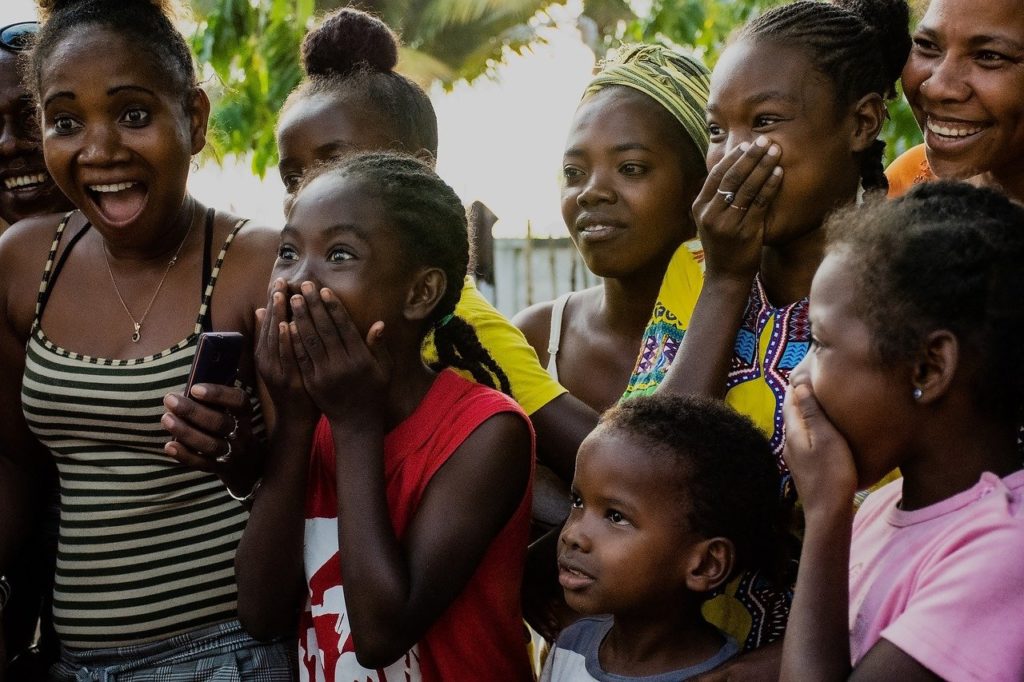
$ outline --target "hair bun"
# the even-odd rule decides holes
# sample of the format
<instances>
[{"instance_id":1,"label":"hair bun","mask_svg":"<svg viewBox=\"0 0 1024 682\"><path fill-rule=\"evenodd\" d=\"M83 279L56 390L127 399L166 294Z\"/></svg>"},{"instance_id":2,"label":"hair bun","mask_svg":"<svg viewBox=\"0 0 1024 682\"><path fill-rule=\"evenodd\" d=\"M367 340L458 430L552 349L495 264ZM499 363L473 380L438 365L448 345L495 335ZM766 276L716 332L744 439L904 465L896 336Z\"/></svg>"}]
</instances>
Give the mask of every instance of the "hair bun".
<instances>
[{"instance_id":1,"label":"hair bun","mask_svg":"<svg viewBox=\"0 0 1024 682\"><path fill-rule=\"evenodd\" d=\"M375 71L391 72L397 64L399 42L397 37L385 23L376 17L360 10L345 7L327 15L319 26L308 33L303 41L301 50L303 67L307 76L348 75L361 66L368 66Z\"/></svg>"},{"instance_id":2,"label":"hair bun","mask_svg":"<svg viewBox=\"0 0 1024 682\"><path fill-rule=\"evenodd\" d=\"M856 14L876 32L884 60L887 78L894 83L899 78L910 52L912 44L910 33L910 9L906 0L833 0L836 4Z\"/></svg>"},{"instance_id":3,"label":"hair bun","mask_svg":"<svg viewBox=\"0 0 1024 682\"><path fill-rule=\"evenodd\" d=\"M191 14L182 3L176 0L36 0L40 21L45 22L54 14L79 6L94 6L99 8L105 5L115 5L121 9L125 4L148 5L173 22L188 18Z\"/></svg>"}]
</instances>

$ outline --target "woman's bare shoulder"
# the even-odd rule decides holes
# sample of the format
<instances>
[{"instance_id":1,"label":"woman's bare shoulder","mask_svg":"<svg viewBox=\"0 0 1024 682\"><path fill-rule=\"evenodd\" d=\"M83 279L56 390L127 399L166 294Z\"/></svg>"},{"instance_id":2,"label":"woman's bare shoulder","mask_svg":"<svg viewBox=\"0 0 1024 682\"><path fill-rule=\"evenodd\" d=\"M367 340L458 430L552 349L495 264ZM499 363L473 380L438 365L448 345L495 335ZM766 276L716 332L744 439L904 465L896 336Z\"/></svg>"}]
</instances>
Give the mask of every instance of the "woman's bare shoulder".
<instances>
[{"instance_id":1,"label":"woman's bare shoulder","mask_svg":"<svg viewBox=\"0 0 1024 682\"><path fill-rule=\"evenodd\" d=\"M30 322L43 272L58 226L64 214L50 214L27 218L12 225L0 235L0 286L0 300L7 315L16 326L22 326L27 314Z\"/></svg>"}]
</instances>

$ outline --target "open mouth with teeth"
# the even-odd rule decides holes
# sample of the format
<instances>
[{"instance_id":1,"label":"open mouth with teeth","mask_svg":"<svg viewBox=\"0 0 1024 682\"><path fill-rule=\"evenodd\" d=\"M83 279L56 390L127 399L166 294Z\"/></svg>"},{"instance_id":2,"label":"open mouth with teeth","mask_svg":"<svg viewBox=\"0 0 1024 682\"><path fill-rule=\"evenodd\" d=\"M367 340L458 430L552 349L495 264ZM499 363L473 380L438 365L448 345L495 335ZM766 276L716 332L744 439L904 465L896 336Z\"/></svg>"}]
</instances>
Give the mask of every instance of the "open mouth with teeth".
<instances>
[{"instance_id":1,"label":"open mouth with teeth","mask_svg":"<svg viewBox=\"0 0 1024 682\"><path fill-rule=\"evenodd\" d=\"M124 181L115 183L87 185L87 194L96 206L104 219L109 223L115 225L122 225L131 221L140 214L145 205L148 194L144 184L134 181Z\"/></svg>"},{"instance_id":2,"label":"open mouth with teeth","mask_svg":"<svg viewBox=\"0 0 1024 682\"><path fill-rule=\"evenodd\" d=\"M619 232L622 228L616 225L608 224L588 224L577 228L579 237L587 241L600 241L611 238Z\"/></svg>"},{"instance_id":3,"label":"open mouth with teeth","mask_svg":"<svg viewBox=\"0 0 1024 682\"><path fill-rule=\"evenodd\" d=\"M50 182L50 177L48 173L44 172L38 172L4 178L4 185L7 190L30 190L37 189L41 186Z\"/></svg>"},{"instance_id":4,"label":"open mouth with teeth","mask_svg":"<svg viewBox=\"0 0 1024 682\"><path fill-rule=\"evenodd\" d=\"M945 138L954 139L961 139L968 138L985 130L987 126L975 123L959 122L949 122L936 120L929 118L926 123L926 128L930 133Z\"/></svg>"}]
</instances>

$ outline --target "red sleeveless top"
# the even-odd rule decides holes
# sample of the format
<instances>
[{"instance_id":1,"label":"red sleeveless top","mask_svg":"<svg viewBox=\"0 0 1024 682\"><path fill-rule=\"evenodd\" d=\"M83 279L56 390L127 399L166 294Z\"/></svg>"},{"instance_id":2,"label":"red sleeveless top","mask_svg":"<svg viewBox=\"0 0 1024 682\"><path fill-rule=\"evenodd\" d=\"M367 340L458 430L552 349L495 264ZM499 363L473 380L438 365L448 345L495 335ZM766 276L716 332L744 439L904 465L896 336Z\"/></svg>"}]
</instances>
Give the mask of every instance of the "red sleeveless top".
<instances>
[{"instance_id":1,"label":"red sleeveless top","mask_svg":"<svg viewBox=\"0 0 1024 682\"><path fill-rule=\"evenodd\" d=\"M306 502L305 567L309 599L299 627L300 678L331 682L400 681L532 681L520 604L520 589L528 539L531 494L529 487L511 519L493 540L477 570L459 596L408 653L386 669L368 671L357 663L345 604L338 545L334 448L329 422L321 418L314 440ZM527 417L513 400L495 390L470 382L451 371L441 372L417 409L384 438L386 493L391 520L399 540L405 533L434 474L477 427L493 415L509 411Z\"/></svg>"}]
</instances>

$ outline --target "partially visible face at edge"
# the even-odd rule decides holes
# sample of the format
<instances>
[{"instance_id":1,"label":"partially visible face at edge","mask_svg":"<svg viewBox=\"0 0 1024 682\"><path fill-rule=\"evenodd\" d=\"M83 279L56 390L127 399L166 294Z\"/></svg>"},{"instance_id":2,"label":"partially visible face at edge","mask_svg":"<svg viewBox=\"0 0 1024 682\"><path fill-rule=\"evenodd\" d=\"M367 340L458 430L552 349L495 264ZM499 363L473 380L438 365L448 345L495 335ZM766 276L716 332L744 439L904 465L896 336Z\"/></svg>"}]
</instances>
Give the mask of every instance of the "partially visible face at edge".
<instances>
[{"instance_id":1,"label":"partially visible face at edge","mask_svg":"<svg viewBox=\"0 0 1024 682\"><path fill-rule=\"evenodd\" d=\"M902 76L904 90L924 135L928 160L932 170L938 177L964 179L990 172L997 178L1024 177L1024 41L1024 8L1018 0L932 0L913 35L913 46Z\"/></svg>"},{"instance_id":2,"label":"partially visible face at edge","mask_svg":"<svg viewBox=\"0 0 1024 682\"><path fill-rule=\"evenodd\" d=\"M10 224L31 216L65 211L71 208L71 204L56 185L46 168L43 156L37 109L30 94L24 87L20 77L18 58L16 54L0 48L0 219Z\"/></svg>"},{"instance_id":3,"label":"partially visible face at edge","mask_svg":"<svg viewBox=\"0 0 1024 682\"><path fill-rule=\"evenodd\" d=\"M278 125L277 140L280 159L279 172L286 191L285 206L286 215L304 175L313 167L351 153L372 150L416 152L406 149L391 126L377 113L353 101L342 93L322 92L313 95L298 98L282 114Z\"/></svg>"}]
</instances>

